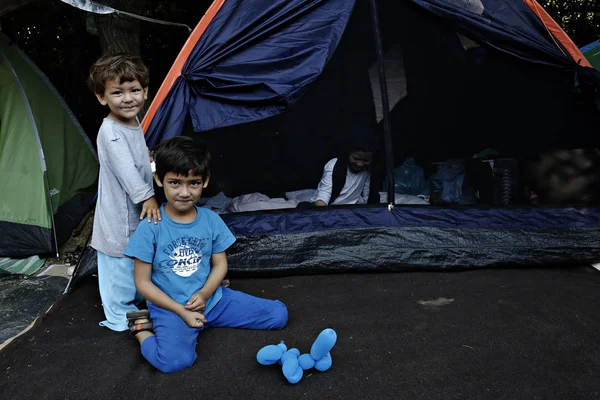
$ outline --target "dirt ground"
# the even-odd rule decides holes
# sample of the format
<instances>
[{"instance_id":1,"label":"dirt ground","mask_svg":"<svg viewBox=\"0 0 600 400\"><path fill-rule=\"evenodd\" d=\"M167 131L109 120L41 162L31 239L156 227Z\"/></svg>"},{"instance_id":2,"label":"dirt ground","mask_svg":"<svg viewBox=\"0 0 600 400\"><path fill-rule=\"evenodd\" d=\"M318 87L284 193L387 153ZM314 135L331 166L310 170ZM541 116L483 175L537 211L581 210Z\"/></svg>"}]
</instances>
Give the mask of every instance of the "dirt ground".
<instances>
[{"instance_id":1,"label":"dirt ground","mask_svg":"<svg viewBox=\"0 0 600 400\"><path fill-rule=\"evenodd\" d=\"M48 275L63 276L69 278L72 273L73 268L76 264L76 260L73 259L73 254L81 255L81 253L89 243L91 239L94 211L92 210L84 217L78 227L72 233L69 239L59 249L59 258L54 257L48 258L42 268L38 271L36 275Z\"/></svg>"}]
</instances>

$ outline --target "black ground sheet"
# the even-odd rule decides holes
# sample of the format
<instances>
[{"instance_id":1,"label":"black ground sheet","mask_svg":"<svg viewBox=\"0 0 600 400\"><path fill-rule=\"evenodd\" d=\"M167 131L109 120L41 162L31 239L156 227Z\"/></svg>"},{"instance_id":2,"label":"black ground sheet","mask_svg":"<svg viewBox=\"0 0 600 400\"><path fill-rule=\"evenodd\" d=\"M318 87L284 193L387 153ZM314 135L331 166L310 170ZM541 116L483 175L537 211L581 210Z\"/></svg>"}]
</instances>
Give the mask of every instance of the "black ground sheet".
<instances>
[{"instance_id":1,"label":"black ground sheet","mask_svg":"<svg viewBox=\"0 0 600 400\"><path fill-rule=\"evenodd\" d=\"M0 392L3 398L45 398L49 399L128 398L196 399L203 398L302 399L314 398L417 399L584 399L600 397L600 354L599 337L600 273L590 267L562 269L496 269L446 273L364 273L290 277L267 279L232 279L232 288L260 296L280 299L288 306L290 317L286 330L266 332L225 329L206 330L200 334L197 347L198 359L190 369L166 376L153 368L141 357L136 340L125 333L114 333L98 326L102 313L96 279L92 276L84 278L41 324L17 339L0 353ZM333 365L327 372L308 371L297 385L288 384L278 366L260 366L256 360L256 352L263 346L285 340L288 345L306 352L320 331L328 327L335 329L339 339L332 351Z\"/></svg>"},{"instance_id":2,"label":"black ground sheet","mask_svg":"<svg viewBox=\"0 0 600 400\"><path fill-rule=\"evenodd\" d=\"M37 317L43 315L57 300L63 294L68 282L67 278L51 276L30 277L26 275L6 274L0 274L0 344L18 334L34 322Z\"/></svg>"}]
</instances>

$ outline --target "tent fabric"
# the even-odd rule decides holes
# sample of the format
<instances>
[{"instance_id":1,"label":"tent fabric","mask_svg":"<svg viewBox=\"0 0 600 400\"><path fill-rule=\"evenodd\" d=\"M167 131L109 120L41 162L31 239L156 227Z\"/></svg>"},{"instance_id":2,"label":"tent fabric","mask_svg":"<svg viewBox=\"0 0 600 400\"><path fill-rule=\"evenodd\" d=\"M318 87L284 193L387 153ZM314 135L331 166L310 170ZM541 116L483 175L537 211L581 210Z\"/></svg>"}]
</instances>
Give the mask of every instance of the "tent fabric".
<instances>
[{"instance_id":1,"label":"tent fabric","mask_svg":"<svg viewBox=\"0 0 600 400\"><path fill-rule=\"evenodd\" d=\"M189 114L195 131L203 131L265 118L279 113L295 102L309 84L317 78L332 55L341 37L354 4L354 0L307 0L279 1L265 0L246 2L239 0L228 0L223 5L196 45L171 90L154 117L147 131L147 141L150 148L167 139L181 134L185 119Z\"/></svg>"},{"instance_id":2,"label":"tent fabric","mask_svg":"<svg viewBox=\"0 0 600 400\"><path fill-rule=\"evenodd\" d=\"M600 71L600 40L599 40L585 46L581 48L582 53L583 53L594 68Z\"/></svg>"},{"instance_id":3,"label":"tent fabric","mask_svg":"<svg viewBox=\"0 0 600 400\"><path fill-rule=\"evenodd\" d=\"M196 44L225 1L226 0L215 0L208 9L188 38L160 87L148 109L141 123L143 131L146 133L151 122L160 106L171 89L176 80L181 74L181 72L190 54L194 49Z\"/></svg>"},{"instance_id":4,"label":"tent fabric","mask_svg":"<svg viewBox=\"0 0 600 400\"><path fill-rule=\"evenodd\" d=\"M444 18L446 22L453 25L457 31L500 51L533 63L540 64L555 68L573 71L573 84L576 91L592 92L593 100L598 111L600 111L600 93L592 87L600 88L600 72L593 69L585 57L568 36L535 0L503 2L492 0L409 0L434 14ZM464 6L472 1L480 1L484 9L480 16Z\"/></svg>"},{"instance_id":5,"label":"tent fabric","mask_svg":"<svg viewBox=\"0 0 600 400\"><path fill-rule=\"evenodd\" d=\"M523 0L540 19L551 35L560 42L577 64L586 67L591 67L591 65L568 35L540 5L536 0Z\"/></svg>"},{"instance_id":6,"label":"tent fabric","mask_svg":"<svg viewBox=\"0 0 600 400\"><path fill-rule=\"evenodd\" d=\"M533 1L512 1L480 0L483 7L483 13L479 15L466 7L467 0L409 0L414 3L443 18L456 27L458 31L477 41L484 43L496 49L531 62L562 68L572 68L576 67L576 61L562 49L550 35L544 23L527 4Z\"/></svg>"},{"instance_id":7,"label":"tent fabric","mask_svg":"<svg viewBox=\"0 0 600 400\"><path fill-rule=\"evenodd\" d=\"M98 165L95 151L83 130L54 87L28 57L12 44L9 38L0 33L0 176L3 187L0 198L0 255L18 257L49 253L54 249L58 237L65 238L78 223L91 204L89 195L83 195L87 191L92 191L97 179ZM57 225L54 215L61 215L61 224ZM89 200L85 203L81 202L82 197Z\"/></svg>"},{"instance_id":8,"label":"tent fabric","mask_svg":"<svg viewBox=\"0 0 600 400\"><path fill-rule=\"evenodd\" d=\"M98 169L97 157L94 149L87 136L56 90L41 71L22 52L12 47L19 56L14 58L12 62L20 77L20 81L35 120L46 165L50 193L52 197L53 212L56 213L58 208L77 193L93 185L96 180Z\"/></svg>"},{"instance_id":9,"label":"tent fabric","mask_svg":"<svg viewBox=\"0 0 600 400\"><path fill-rule=\"evenodd\" d=\"M405 72L407 93L391 112L395 160L402 160L412 155L419 161L442 161L448 157L469 157L484 148L491 147L503 152L518 151L515 156L529 156L540 150L560 148L583 148L596 145L585 132L598 116L579 104L574 87L577 67L582 75L586 71L598 78L600 74L591 69L578 67L574 60L565 59L572 67L557 68L544 64L530 62L485 44L475 49L465 50L455 34L467 21L456 27L456 19L440 17L414 2L404 1L379 1L385 49L399 45ZM258 191L277 198L280 192L315 187L324 164L338 153L340 145L352 130L370 131L373 123L369 108L373 108L372 82L364 79L363 66L369 70L375 64L368 1L358 1L336 51L319 77L296 102L283 113L271 118L193 134L196 128L191 120L186 122L183 133L208 143L214 156L211 186L235 196ZM523 3L514 19L527 27L526 17L538 22L537 41L544 41L552 57L564 57L536 15ZM510 37L495 37L494 42L499 45L516 42ZM598 82L591 85L590 96L596 96L593 89L600 87ZM239 173L252 164L253 174ZM506 5L507 9L514 11L516 6ZM523 27L523 38L530 32ZM309 163L304 155L311 154ZM178 116L171 116L179 124ZM533 49L530 56L537 57Z\"/></svg>"},{"instance_id":10,"label":"tent fabric","mask_svg":"<svg viewBox=\"0 0 600 400\"><path fill-rule=\"evenodd\" d=\"M312 0L287 1L283 7L278 1L244 2L238 0L219 1L220 9L201 37L153 118L148 122L147 139L150 148L169 138L181 134L185 119L190 116L194 130L198 132L263 119L281 112L295 102L308 84L315 80L337 45L355 1L347 0L324 1ZM547 15L537 16L543 11L535 1L503 2L488 0L407 0L444 19L458 31L498 50L530 62L580 72L586 81L600 77L589 77L590 71L582 71L577 62L587 65L585 59L562 30ZM172 70L166 80L171 82L178 71Z\"/></svg>"},{"instance_id":11,"label":"tent fabric","mask_svg":"<svg viewBox=\"0 0 600 400\"><path fill-rule=\"evenodd\" d=\"M8 257L22 258L37 254L42 255L50 253L54 249L53 238L53 232L52 227L47 228L39 226L33 225L0 221L0 255Z\"/></svg>"},{"instance_id":12,"label":"tent fabric","mask_svg":"<svg viewBox=\"0 0 600 400\"><path fill-rule=\"evenodd\" d=\"M51 228L51 219L48 213L48 198L46 194L44 178L44 171L41 165L41 159L32 122L14 69L9 63L3 48L0 64L0 138L0 181L4 188L0 193L0 221L40 226L46 228Z\"/></svg>"},{"instance_id":13,"label":"tent fabric","mask_svg":"<svg viewBox=\"0 0 600 400\"><path fill-rule=\"evenodd\" d=\"M573 72L531 63L484 45L466 52L455 31L435 15L409 1L379 1L386 55L391 51L400 55L403 95L391 112L394 158L399 164L407 157L414 157L421 166L451 158L469 158L485 148L493 148L510 157L532 157L539 151L560 148L585 148L596 143L586 130L598 121L598 115L574 103ZM356 132L378 132L373 87L379 92L379 86L368 73L376 63L368 1L358 1L334 54L319 77L294 104L281 114L265 119L204 132L195 132L190 120L186 122L183 133L205 143L212 153L211 182L205 195L209 196L224 191L229 198L258 191L270 197L281 197L281 193L317 187L324 166L331 158L339 156L340 150Z\"/></svg>"}]
</instances>

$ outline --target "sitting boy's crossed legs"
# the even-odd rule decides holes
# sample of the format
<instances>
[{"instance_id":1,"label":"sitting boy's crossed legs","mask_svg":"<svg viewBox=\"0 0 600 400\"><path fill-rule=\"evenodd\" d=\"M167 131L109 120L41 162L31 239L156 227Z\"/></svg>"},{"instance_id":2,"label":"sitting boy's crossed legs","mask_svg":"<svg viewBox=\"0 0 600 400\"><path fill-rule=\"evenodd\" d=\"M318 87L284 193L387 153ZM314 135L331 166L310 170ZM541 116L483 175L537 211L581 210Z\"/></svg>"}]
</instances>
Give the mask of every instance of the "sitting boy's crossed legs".
<instances>
[{"instance_id":1,"label":"sitting boy's crossed legs","mask_svg":"<svg viewBox=\"0 0 600 400\"><path fill-rule=\"evenodd\" d=\"M212 310L205 314L207 321L202 329L190 328L177 314L148 303L155 336L149 336L142 342L141 349L143 356L155 367L165 373L175 372L191 366L196 358L196 342L199 332L205 328L220 327L227 327L260 330L278 330L287 326L288 314L286 306L278 300L270 300L256 297L227 288L222 288L222 297Z\"/></svg>"}]
</instances>

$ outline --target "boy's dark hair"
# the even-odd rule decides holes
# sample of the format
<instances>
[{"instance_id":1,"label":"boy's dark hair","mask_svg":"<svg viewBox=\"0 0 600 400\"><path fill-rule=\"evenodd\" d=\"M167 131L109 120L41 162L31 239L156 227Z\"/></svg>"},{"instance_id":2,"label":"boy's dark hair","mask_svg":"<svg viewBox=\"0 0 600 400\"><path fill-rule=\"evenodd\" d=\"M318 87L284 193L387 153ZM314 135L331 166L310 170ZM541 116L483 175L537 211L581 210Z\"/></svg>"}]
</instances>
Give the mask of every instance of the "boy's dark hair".
<instances>
[{"instance_id":1,"label":"boy's dark hair","mask_svg":"<svg viewBox=\"0 0 600 400\"><path fill-rule=\"evenodd\" d=\"M88 80L88 86L91 91L96 94L103 95L105 91L105 85L107 81L117 78L120 84L124 82L130 82L137 80L143 88L147 88L149 84L149 73L148 69L144 64L141 58L127 53L120 53L112 55L107 55L102 57L95 62L90 69Z\"/></svg>"},{"instance_id":2,"label":"boy's dark hair","mask_svg":"<svg viewBox=\"0 0 600 400\"><path fill-rule=\"evenodd\" d=\"M188 137L183 136L179 136L167 140L156 147L152 152L156 167L156 173L161 183L168 172L184 176L188 176L189 170L195 175L202 176L203 181L206 181L210 175L209 165L211 158L209 151L204 144L199 143Z\"/></svg>"}]
</instances>

